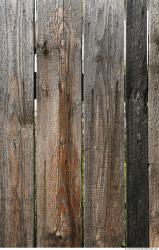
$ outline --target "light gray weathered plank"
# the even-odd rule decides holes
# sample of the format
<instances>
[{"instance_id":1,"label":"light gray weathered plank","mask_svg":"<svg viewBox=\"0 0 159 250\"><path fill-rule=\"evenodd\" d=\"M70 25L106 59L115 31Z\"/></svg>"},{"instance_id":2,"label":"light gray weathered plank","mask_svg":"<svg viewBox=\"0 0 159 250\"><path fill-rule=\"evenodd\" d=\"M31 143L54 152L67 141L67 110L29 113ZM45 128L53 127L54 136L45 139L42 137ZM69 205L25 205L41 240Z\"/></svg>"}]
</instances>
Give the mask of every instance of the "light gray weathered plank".
<instances>
[{"instance_id":1,"label":"light gray weathered plank","mask_svg":"<svg viewBox=\"0 0 159 250\"><path fill-rule=\"evenodd\" d=\"M124 241L124 185L123 180L124 158L124 117L123 113L124 101L124 12L124 0L85 0L84 27L85 27L84 36L84 93L85 115L85 180L84 215L84 241L86 247L121 247Z\"/></svg>"},{"instance_id":2,"label":"light gray weathered plank","mask_svg":"<svg viewBox=\"0 0 159 250\"><path fill-rule=\"evenodd\" d=\"M33 32L34 0L27 1L23 0L1 0L0 3L0 247L33 247L34 197L33 193L34 153L34 143L33 132L34 128L33 113L33 81L34 59L34 39Z\"/></svg>"},{"instance_id":3,"label":"light gray weathered plank","mask_svg":"<svg viewBox=\"0 0 159 250\"><path fill-rule=\"evenodd\" d=\"M149 125L148 123L149 131L149 237L150 247L159 247L159 13L159 1L155 0L150 0L149 19L149 98L148 96L149 104L148 109Z\"/></svg>"}]
</instances>

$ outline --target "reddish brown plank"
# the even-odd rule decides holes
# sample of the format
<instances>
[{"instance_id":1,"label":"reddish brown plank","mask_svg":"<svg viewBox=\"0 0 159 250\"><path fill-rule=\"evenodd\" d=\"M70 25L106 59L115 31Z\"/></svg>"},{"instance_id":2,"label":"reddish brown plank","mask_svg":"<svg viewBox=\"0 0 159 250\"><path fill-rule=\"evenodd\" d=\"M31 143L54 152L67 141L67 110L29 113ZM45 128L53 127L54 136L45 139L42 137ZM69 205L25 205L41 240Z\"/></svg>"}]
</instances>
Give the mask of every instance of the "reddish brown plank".
<instances>
[{"instance_id":1,"label":"reddish brown plank","mask_svg":"<svg viewBox=\"0 0 159 250\"><path fill-rule=\"evenodd\" d=\"M81 2L76 0L53 1L49 0L45 1L39 0L37 4L38 18L37 24L38 28L37 41L37 59L38 63L37 74L37 139L36 143L37 147L37 164L36 168L37 178L37 245L45 247L75 247L80 246L80 175L81 153Z\"/></svg>"}]
</instances>

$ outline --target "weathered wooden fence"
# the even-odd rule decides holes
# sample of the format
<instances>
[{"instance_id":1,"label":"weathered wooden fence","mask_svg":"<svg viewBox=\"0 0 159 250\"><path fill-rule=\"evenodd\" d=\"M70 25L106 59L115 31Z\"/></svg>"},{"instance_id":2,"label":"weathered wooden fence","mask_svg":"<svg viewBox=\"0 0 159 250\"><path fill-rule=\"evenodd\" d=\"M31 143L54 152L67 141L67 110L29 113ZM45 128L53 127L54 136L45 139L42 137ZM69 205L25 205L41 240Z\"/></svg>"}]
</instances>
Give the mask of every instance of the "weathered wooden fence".
<instances>
[{"instance_id":1,"label":"weathered wooden fence","mask_svg":"<svg viewBox=\"0 0 159 250\"><path fill-rule=\"evenodd\" d=\"M137 247L159 247L159 0L127 0L126 11L123 0L37 0L35 12L35 0L0 0L0 7L0 247L77 247L81 246L90 247L118 247L122 246ZM127 17L126 28L126 65L124 58L124 20L125 12ZM34 73L35 61L35 54L37 54L37 74ZM126 107L126 131L124 124L124 107ZM37 102L37 116L35 116L35 98ZM84 108L84 125L81 119ZM126 80L124 85L124 75L126 75Z\"/></svg>"}]
</instances>

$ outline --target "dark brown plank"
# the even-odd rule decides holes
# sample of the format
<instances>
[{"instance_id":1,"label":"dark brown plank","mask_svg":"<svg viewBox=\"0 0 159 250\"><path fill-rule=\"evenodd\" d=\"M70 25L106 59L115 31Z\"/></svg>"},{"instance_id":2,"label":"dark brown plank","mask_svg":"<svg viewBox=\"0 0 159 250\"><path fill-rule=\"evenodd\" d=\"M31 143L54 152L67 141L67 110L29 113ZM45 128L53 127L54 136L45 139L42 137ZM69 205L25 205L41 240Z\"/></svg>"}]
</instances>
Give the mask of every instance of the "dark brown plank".
<instances>
[{"instance_id":1,"label":"dark brown plank","mask_svg":"<svg viewBox=\"0 0 159 250\"><path fill-rule=\"evenodd\" d=\"M33 167L34 158L33 117L33 80L34 58L33 16L34 4L33 0L26 1L24 0L1 0L0 3L0 247L33 247L33 229L34 213L33 179L34 165Z\"/></svg>"},{"instance_id":2,"label":"dark brown plank","mask_svg":"<svg viewBox=\"0 0 159 250\"><path fill-rule=\"evenodd\" d=\"M126 70L126 108L127 130L127 247L148 247L149 243L148 214L148 113L147 98L148 94L147 73L147 0L127 0L127 46L126 63L127 61Z\"/></svg>"},{"instance_id":3,"label":"dark brown plank","mask_svg":"<svg viewBox=\"0 0 159 250\"><path fill-rule=\"evenodd\" d=\"M150 247L159 247L159 97L158 99L159 93L159 59L159 17L158 13L159 9L159 1L155 0L150 0L149 19L149 26L150 30L149 35L149 107L148 113L149 119L149 124L148 122L149 130L149 233Z\"/></svg>"},{"instance_id":4,"label":"dark brown plank","mask_svg":"<svg viewBox=\"0 0 159 250\"><path fill-rule=\"evenodd\" d=\"M84 65L84 86L85 120L85 187L84 218L85 223L84 230L84 241L86 247L120 247L124 241L124 185L123 180L124 158L124 117L123 113L124 101L124 13L124 1L120 0L116 1L112 0L86 0L85 5L84 28L85 26L84 51L85 58Z\"/></svg>"},{"instance_id":5,"label":"dark brown plank","mask_svg":"<svg viewBox=\"0 0 159 250\"><path fill-rule=\"evenodd\" d=\"M37 24L38 28L37 41L37 58L38 62L37 75L37 139L36 143L37 147L37 168L37 245L42 247L75 247L80 246L80 177L81 151L81 2L78 0L61 0L57 1L49 0L39 0L37 3L38 19Z\"/></svg>"}]
</instances>

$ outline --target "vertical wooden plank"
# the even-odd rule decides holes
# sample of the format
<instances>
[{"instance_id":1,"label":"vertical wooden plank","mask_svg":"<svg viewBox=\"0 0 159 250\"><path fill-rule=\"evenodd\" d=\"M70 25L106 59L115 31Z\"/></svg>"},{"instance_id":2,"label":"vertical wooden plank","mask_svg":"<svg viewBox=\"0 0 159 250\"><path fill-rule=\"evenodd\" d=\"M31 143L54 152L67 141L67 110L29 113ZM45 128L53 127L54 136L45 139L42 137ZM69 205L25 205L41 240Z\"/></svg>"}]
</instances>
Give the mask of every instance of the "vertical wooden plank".
<instances>
[{"instance_id":1,"label":"vertical wooden plank","mask_svg":"<svg viewBox=\"0 0 159 250\"><path fill-rule=\"evenodd\" d=\"M148 198L148 116L147 97L148 93L147 80L147 0L127 0L127 32L126 79L126 108L127 130L127 247L148 247Z\"/></svg>"},{"instance_id":2,"label":"vertical wooden plank","mask_svg":"<svg viewBox=\"0 0 159 250\"><path fill-rule=\"evenodd\" d=\"M56 1L50 0L40 0L37 2L38 20L37 53L37 61L38 65L37 72L37 150L37 219L37 245L45 247L75 247L80 246L80 177L81 151L81 5L80 0L60 0Z\"/></svg>"},{"instance_id":3,"label":"vertical wooden plank","mask_svg":"<svg viewBox=\"0 0 159 250\"><path fill-rule=\"evenodd\" d=\"M159 33L159 17L158 13L159 9L159 1L155 0L150 0L149 19L149 76L149 109L148 113L149 117L149 227L150 247L159 247L159 91Z\"/></svg>"},{"instance_id":4,"label":"vertical wooden plank","mask_svg":"<svg viewBox=\"0 0 159 250\"><path fill-rule=\"evenodd\" d=\"M34 200L33 191L34 154L33 121L33 80L34 58L34 44L33 27L34 5L34 0L27 1L23 0L1 0L0 3L0 87L0 247L33 247Z\"/></svg>"},{"instance_id":5,"label":"vertical wooden plank","mask_svg":"<svg viewBox=\"0 0 159 250\"><path fill-rule=\"evenodd\" d=\"M124 188L123 177L124 155L124 117L123 113L124 101L124 48L124 0L85 0L85 19L84 24L85 30L84 59L84 84L85 118L85 186L84 217L85 221L84 230L84 239L86 247L120 247L124 241Z\"/></svg>"}]
</instances>

